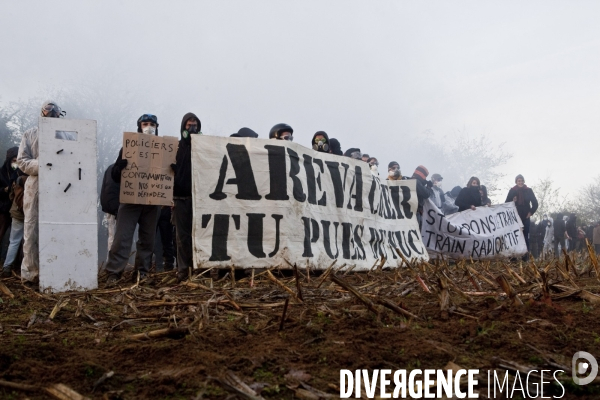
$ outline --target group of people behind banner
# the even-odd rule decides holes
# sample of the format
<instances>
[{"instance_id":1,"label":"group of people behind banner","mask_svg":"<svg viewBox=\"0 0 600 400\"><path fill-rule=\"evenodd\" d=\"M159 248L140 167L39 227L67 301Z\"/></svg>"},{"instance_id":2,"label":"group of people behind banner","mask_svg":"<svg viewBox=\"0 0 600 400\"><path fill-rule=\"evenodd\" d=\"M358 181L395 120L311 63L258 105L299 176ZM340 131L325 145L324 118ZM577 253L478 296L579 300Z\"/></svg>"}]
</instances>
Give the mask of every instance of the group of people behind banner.
<instances>
[{"instance_id":1,"label":"group of people behind banner","mask_svg":"<svg viewBox=\"0 0 600 400\"><path fill-rule=\"evenodd\" d=\"M108 228L108 258L105 264L108 284L113 285L121 280L130 257L134 233L138 228L133 279L146 280L150 272L155 246L156 232L160 233L163 256L163 270L176 270L178 281L186 280L193 267L192 232L193 218L191 148L191 136L201 134L201 121L193 112L183 115L180 127L180 136L175 163L170 166L174 173L173 206L122 204L119 200L121 173L128 163L121 149L114 163L109 166L104 174L100 197ZM38 231L38 127L24 131L20 146L8 150L6 160L0 172L0 240L12 225L9 244L3 267L3 276L9 276L18 264L21 241L23 243L21 277L35 285L39 270ZM523 231L528 248L534 256L558 254L559 249L574 250L581 241L581 232L572 230L575 225L574 215L568 216L566 220L559 219L559 226L565 225L564 232L555 233L557 223L547 216L539 224L529 222L539 206L532 188L527 187L523 176L518 174L505 202L514 201L524 227ZM491 205L486 188L476 176L471 177L464 188L458 186L445 193L440 187L444 177L435 172L429 180L429 170L421 164L410 177L402 175L399 162L393 161L388 164L387 180L415 179L418 202L417 216L420 225L424 201L429 198L445 215ZM379 175L379 160L354 147L342 152L340 141L319 130L313 135L310 145L315 151L365 161L373 174ZM137 132L150 135L158 135L159 124L156 115L144 114L137 119ZM269 131L269 139L293 141L293 127L280 122ZM65 113L55 102L47 101L42 106L41 113L43 117L63 117ZM259 134L248 128L242 128L231 137L259 138ZM593 229L593 241L598 252L600 244L600 224ZM532 225L534 229L533 241L529 239Z\"/></svg>"}]
</instances>

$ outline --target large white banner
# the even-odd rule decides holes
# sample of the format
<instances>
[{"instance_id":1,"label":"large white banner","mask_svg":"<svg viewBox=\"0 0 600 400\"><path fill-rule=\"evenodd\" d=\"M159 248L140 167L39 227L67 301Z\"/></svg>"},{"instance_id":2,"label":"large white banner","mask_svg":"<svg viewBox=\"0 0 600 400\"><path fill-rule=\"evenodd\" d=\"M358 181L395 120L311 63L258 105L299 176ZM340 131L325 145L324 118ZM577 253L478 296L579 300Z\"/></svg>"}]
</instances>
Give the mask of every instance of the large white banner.
<instances>
[{"instance_id":1,"label":"large white banner","mask_svg":"<svg viewBox=\"0 0 600 400\"><path fill-rule=\"evenodd\" d=\"M422 228L423 242L430 254L439 254L454 259L470 258L477 259L497 259L524 255L528 252L522 230L523 225L513 201L488 207L478 207L474 210L467 210L446 216L429 200L425 201Z\"/></svg>"},{"instance_id":2,"label":"large white banner","mask_svg":"<svg viewBox=\"0 0 600 400\"><path fill-rule=\"evenodd\" d=\"M371 269L377 260L387 259L387 266L396 267L400 258L391 248L397 248L409 259L429 259L422 242L416 218L417 200L414 180L386 181L372 175L367 164L361 161L325 153L319 153L298 144L286 141L245 138L230 138L192 135L192 159L194 211L194 262L197 267L230 267L247 268L276 266L289 267L284 259L299 265L324 270L337 258L339 267L344 263L355 270Z\"/></svg>"}]
</instances>

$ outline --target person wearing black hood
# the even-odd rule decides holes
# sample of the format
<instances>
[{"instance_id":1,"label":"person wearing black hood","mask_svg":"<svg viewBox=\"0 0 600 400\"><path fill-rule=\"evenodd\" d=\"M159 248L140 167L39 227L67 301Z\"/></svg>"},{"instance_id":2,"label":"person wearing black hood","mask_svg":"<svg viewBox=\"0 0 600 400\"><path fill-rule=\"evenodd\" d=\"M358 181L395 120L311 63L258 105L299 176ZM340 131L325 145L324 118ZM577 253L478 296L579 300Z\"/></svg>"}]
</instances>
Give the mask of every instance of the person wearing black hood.
<instances>
[{"instance_id":1,"label":"person wearing black hood","mask_svg":"<svg viewBox=\"0 0 600 400\"><path fill-rule=\"evenodd\" d=\"M181 135L176 157L176 164L171 165L175 173L173 218L176 230L177 256L177 278L179 282L184 281L188 276L190 271L193 267L192 233L193 219L192 183L191 142L191 135L201 134L201 122L197 116L193 113L189 112L183 116L180 129Z\"/></svg>"},{"instance_id":2,"label":"person wearing black hood","mask_svg":"<svg viewBox=\"0 0 600 400\"><path fill-rule=\"evenodd\" d=\"M322 131L318 131L313 135L312 142L312 147L314 151L328 153L330 152L329 138L326 132Z\"/></svg>"},{"instance_id":3,"label":"person wearing black hood","mask_svg":"<svg viewBox=\"0 0 600 400\"><path fill-rule=\"evenodd\" d=\"M453 214L457 212L459 207L454 203L459 194L462 188L459 186L455 186L452 190L445 193L444 212L446 216Z\"/></svg>"},{"instance_id":4,"label":"person wearing black hood","mask_svg":"<svg viewBox=\"0 0 600 400\"><path fill-rule=\"evenodd\" d=\"M330 138L329 140L330 152L331 153L336 155L343 156L344 154L341 149L341 145L338 139L334 138Z\"/></svg>"},{"instance_id":5,"label":"person wearing black hood","mask_svg":"<svg viewBox=\"0 0 600 400\"><path fill-rule=\"evenodd\" d=\"M422 165L419 165L415 170L411 178L416 180L416 189L418 201L417 215L417 219L420 227L422 226L422 218L424 201L432 195L433 182L426 180L429 173L428 169Z\"/></svg>"},{"instance_id":6,"label":"person wearing black hood","mask_svg":"<svg viewBox=\"0 0 600 400\"><path fill-rule=\"evenodd\" d=\"M140 280L146 279L150 269L155 239L156 228L161 206L153 205L129 204L120 204L114 238L105 268L108 273L106 285L113 285L119 280L129 260L134 233L138 225L138 241L136 242L135 269L132 279L136 281L139 276ZM144 114L137 120L137 131L141 133L158 136L158 127L157 116L150 114ZM113 166L111 176L115 182L120 183L122 170L127 167L128 161L122 157L123 148L120 149L118 157Z\"/></svg>"},{"instance_id":7,"label":"person wearing black hood","mask_svg":"<svg viewBox=\"0 0 600 400\"><path fill-rule=\"evenodd\" d=\"M466 187L462 188L458 196L455 201L455 205L459 207L458 211L461 212L468 209L475 210L477 207L482 206L482 203L480 191L480 179L474 176L469 179Z\"/></svg>"},{"instance_id":8,"label":"person wearing black hood","mask_svg":"<svg viewBox=\"0 0 600 400\"><path fill-rule=\"evenodd\" d=\"M12 204L10 197L11 188L18 175L17 163L18 147L13 147L7 150L5 161L0 170L0 244L11 224L12 217L11 219L10 211Z\"/></svg>"}]
</instances>

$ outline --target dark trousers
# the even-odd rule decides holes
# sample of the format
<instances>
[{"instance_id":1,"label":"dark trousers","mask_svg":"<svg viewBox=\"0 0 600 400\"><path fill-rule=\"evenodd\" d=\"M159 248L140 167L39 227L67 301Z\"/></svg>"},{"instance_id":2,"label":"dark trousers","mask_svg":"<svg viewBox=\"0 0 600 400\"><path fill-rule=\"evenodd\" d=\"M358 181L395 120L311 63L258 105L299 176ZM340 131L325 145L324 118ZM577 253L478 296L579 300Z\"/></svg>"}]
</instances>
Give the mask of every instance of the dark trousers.
<instances>
[{"instance_id":1,"label":"dark trousers","mask_svg":"<svg viewBox=\"0 0 600 400\"><path fill-rule=\"evenodd\" d=\"M178 272L187 273L189 268L193 268L192 230L193 221L192 198L179 198L174 200L173 214L175 223L176 231L177 253L177 266Z\"/></svg>"},{"instance_id":2,"label":"dark trousers","mask_svg":"<svg viewBox=\"0 0 600 400\"><path fill-rule=\"evenodd\" d=\"M174 262L173 235L173 227L171 223L171 211L170 207L162 207L158 221L157 229L159 230L160 234L161 241L162 247L162 255L164 266L173 266Z\"/></svg>"},{"instance_id":3,"label":"dark trousers","mask_svg":"<svg viewBox=\"0 0 600 400\"><path fill-rule=\"evenodd\" d=\"M12 219L10 213L1 213L0 216L0 245L4 243L3 239L11 225ZM0 255L4 253L4 249L0 248Z\"/></svg>"},{"instance_id":4,"label":"dark trousers","mask_svg":"<svg viewBox=\"0 0 600 400\"><path fill-rule=\"evenodd\" d=\"M524 218L522 221L524 226L523 228L523 232L527 248L528 252L530 249L529 237L530 223L530 219L528 218Z\"/></svg>"},{"instance_id":5,"label":"dark trousers","mask_svg":"<svg viewBox=\"0 0 600 400\"><path fill-rule=\"evenodd\" d=\"M157 222L160 211L160 206L149 205L121 204L119 208L114 239L109 254L106 270L109 274L121 275L125 269L130 255L132 243L136 225L139 225L138 234L138 240L136 245L135 267L139 272L148 273L151 265Z\"/></svg>"}]
</instances>

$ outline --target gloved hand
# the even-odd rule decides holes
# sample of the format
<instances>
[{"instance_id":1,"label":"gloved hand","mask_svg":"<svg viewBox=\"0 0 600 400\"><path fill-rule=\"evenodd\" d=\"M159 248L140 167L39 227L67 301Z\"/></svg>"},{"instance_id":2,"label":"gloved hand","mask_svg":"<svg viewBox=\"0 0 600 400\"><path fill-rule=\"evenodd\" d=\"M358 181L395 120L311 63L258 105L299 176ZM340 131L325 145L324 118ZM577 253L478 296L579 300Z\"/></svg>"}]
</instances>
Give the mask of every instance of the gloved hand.
<instances>
[{"instance_id":1,"label":"gloved hand","mask_svg":"<svg viewBox=\"0 0 600 400\"><path fill-rule=\"evenodd\" d=\"M429 180L427 182L426 180L426 185L428 188L432 188L433 186L433 182Z\"/></svg>"},{"instance_id":2,"label":"gloved hand","mask_svg":"<svg viewBox=\"0 0 600 400\"><path fill-rule=\"evenodd\" d=\"M128 162L128 160L126 159L121 159L114 164L121 169L125 168L127 166Z\"/></svg>"},{"instance_id":3,"label":"gloved hand","mask_svg":"<svg viewBox=\"0 0 600 400\"><path fill-rule=\"evenodd\" d=\"M170 166L173 172L176 173L177 173L177 166L174 162L173 164L170 164Z\"/></svg>"}]
</instances>

